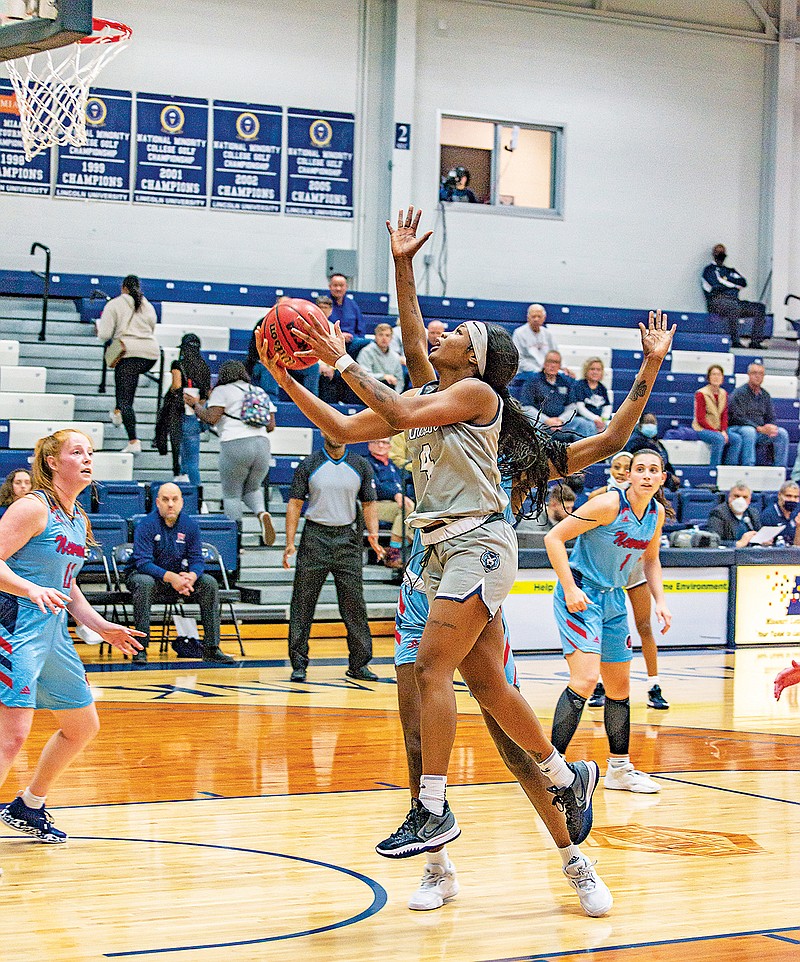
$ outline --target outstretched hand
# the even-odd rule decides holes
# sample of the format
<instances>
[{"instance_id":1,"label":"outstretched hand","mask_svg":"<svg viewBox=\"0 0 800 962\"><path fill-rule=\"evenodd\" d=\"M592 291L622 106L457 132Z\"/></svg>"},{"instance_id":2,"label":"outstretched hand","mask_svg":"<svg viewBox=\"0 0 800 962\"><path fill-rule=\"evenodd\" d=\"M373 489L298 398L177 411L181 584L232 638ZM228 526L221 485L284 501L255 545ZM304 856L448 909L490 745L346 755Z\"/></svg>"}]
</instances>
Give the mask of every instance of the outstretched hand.
<instances>
[{"instance_id":1,"label":"outstretched hand","mask_svg":"<svg viewBox=\"0 0 800 962\"><path fill-rule=\"evenodd\" d=\"M333 366L338 359L347 353L345 338L341 331L339 321L332 329L328 320L322 316L318 317L315 312L307 318L298 316L292 331L305 340L309 346L308 350L295 352L296 356L300 357L313 355L324 363Z\"/></svg>"},{"instance_id":2,"label":"outstretched hand","mask_svg":"<svg viewBox=\"0 0 800 962\"><path fill-rule=\"evenodd\" d=\"M393 228L391 222L387 219L386 224L391 240L391 250L394 259L413 258L416 254L432 235L433 231L428 231L421 237L417 237L416 231L422 214L421 210L415 210L413 206L409 206L405 215L401 209L398 215L397 227Z\"/></svg>"},{"instance_id":3,"label":"outstretched hand","mask_svg":"<svg viewBox=\"0 0 800 962\"><path fill-rule=\"evenodd\" d=\"M792 667L786 668L779 672L774 681L774 693L776 700L779 700L783 689L800 683L800 662L793 660Z\"/></svg>"},{"instance_id":4,"label":"outstretched hand","mask_svg":"<svg viewBox=\"0 0 800 962\"><path fill-rule=\"evenodd\" d=\"M120 650L123 654L132 655L144 648L136 639L140 637L145 637L145 633L134 629L108 622L105 627L98 632L102 637L105 642Z\"/></svg>"},{"instance_id":5,"label":"outstretched hand","mask_svg":"<svg viewBox=\"0 0 800 962\"><path fill-rule=\"evenodd\" d=\"M668 315L659 309L655 312L650 311L647 328L641 322L639 325L641 336L643 352L645 356L663 360L670 349L677 325L668 328Z\"/></svg>"}]
</instances>

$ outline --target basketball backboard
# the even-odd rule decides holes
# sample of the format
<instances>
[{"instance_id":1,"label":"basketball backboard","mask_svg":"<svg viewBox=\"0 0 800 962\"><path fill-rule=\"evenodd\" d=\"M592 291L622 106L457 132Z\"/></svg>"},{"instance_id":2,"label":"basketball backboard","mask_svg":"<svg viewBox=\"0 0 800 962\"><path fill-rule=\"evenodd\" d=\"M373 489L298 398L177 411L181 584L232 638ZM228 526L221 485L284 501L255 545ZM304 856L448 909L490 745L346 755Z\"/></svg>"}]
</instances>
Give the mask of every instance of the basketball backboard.
<instances>
[{"instance_id":1,"label":"basketball backboard","mask_svg":"<svg viewBox=\"0 0 800 962\"><path fill-rule=\"evenodd\" d=\"M71 44L92 33L92 0L0 0L0 62L32 55L38 52Z\"/></svg>"}]
</instances>

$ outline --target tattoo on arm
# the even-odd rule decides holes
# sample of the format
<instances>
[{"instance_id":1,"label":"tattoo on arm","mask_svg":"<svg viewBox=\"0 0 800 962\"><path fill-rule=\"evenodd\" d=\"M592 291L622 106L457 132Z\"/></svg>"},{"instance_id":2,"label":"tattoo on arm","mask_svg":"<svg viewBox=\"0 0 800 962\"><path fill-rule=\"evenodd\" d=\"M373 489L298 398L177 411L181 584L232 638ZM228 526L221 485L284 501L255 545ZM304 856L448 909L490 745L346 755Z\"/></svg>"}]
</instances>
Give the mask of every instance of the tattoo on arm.
<instances>
[{"instance_id":1,"label":"tattoo on arm","mask_svg":"<svg viewBox=\"0 0 800 962\"><path fill-rule=\"evenodd\" d=\"M443 628L452 630L456 630L456 625L448 622L429 618L428 621L428 625L438 628Z\"/></svg>"},{"instance_id":2,"label":"tattoo on arm","mask_svg":"<svg viewBox=\"0 0 800 962\"><path fill-rule=\"evenodd\" d=\"M347 368L343 375L345 380L349 380L356 393L371 407L376 403L380 408L372 408L388 419L396 409L399 396L394 389L379 381L372 375L356 363Z\"/></svg>"},{"instance_id":3,"label":"tattoo on arm","mask_svg":"<svg viewBox=\"0 0 800 962\"><path fill-rule=\"evenodd\" d=\"M645 396L647 389L647 384L642 380L636 380L634 383L628 396L628 400L635 401Z\"/></svg>"}]
</instances>

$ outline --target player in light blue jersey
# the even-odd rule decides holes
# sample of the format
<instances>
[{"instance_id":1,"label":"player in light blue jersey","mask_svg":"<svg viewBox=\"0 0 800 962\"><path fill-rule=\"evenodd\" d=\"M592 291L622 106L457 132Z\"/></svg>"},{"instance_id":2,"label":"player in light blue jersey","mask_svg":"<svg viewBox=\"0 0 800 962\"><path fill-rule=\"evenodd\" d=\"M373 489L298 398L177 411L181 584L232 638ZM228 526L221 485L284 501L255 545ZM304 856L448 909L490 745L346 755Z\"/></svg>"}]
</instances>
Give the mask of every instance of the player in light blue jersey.
<instances>
[{"instance_id":1,"label":"player in light blue jersey","mask_svg":"<svg viewBox=\"0 0 800 962\"><path fill-rule=\"evenodd\" d=\"M99 731L99 720L82 663L67 632L67 612L125 654L132 655L142 647L135 639L139 632L108 622L90 606L75 582L83 564L87 536L92 535L85 515L76 498L91 482L93 453L90 439L77 431L65 430L37 441L32 467L33 491L11 505L0 521L0 785L4 782L28 735L36 708L50 708L60 727L44 747L31 782L0 814L2 823L43 843L64 843L68 836L54 826L44 804L50 786Z\"/></svg>"},{"instance_id":2,"label":"player in light blue jersey","mask_svg":"<svg viewBox=\"0 0 800 962\"><path fill-rule=\"evenodd\" d=\"M552 742L563 753L579 725L585 703L594 689L601 671L606 690L604 720L610 751L604 788L644 793L660 792L658 783L632 766L629 753L630 729L630 667L632 652L624 593L631 569L643 558L645 578L655 601L655 612L664 634L670 627L671 615L665 601L659 553L661 531L666 513L671 510L664 501L661 489L666 476L660 454L643 448L632 456L627 490L614 489L595 498L556 525L544 538L549 560L559 579L554 596L554 610L571 679L559 700L554 714ZM566 542L577 538L571 557L567 555Z\"/></svg>"}]
</instances>

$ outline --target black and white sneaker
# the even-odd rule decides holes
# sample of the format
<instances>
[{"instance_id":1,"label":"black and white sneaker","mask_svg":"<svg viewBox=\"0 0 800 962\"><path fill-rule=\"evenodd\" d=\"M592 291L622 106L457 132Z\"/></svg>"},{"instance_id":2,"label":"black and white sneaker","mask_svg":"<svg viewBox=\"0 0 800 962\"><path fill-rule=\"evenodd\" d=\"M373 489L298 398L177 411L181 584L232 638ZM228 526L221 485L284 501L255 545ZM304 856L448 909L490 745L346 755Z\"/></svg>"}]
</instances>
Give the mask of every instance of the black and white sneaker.
<instances>
[{"instance_id":1,"label":"black and white sneaker","mask_svg":"<svg viewBox=\"0 0 800 962\"><path fill-rule=\"evenodd\" d=\"M20 797L16 797L0 814L0 821L14 830L31 836L41 842L48 843L65 843L68 835L54 826L50 814L43 808L37 809L26 806Z\"/></svg>"},{"instance_id":2,"label":"black and white sneaker","mask_svg":"<svg viewBox=\"0 0 800 962\"><path fill-rule=\"evenodd\" d=\"M596 762L578 761L566 764L575 775L574 781L567 787L547 789L555 795L553 804L564 812L571 841L576 845L582 843L589 835L593 823L592 797L599 780L599 768Z\"/></svg>"},{"instance_id":3,"label":"black and white sneaker","mask_svg":"<svg viewBox=\"0 0 800 962\"><path fill-rule=\"evenodd\" d=\"M669 704L664 697L660 685L656 684L648 690L648 707L658 710L666 710L670 708Z\"/></svg>"},{"instance_id":4,"label":"black and white sneaker","mask_svg":"<svg viewBox=\"0 0 800 962\"><path fill-rule=\"evenodd\" d=\"M430 812L415 799L411 808L402 825L391 835L376 846L376 853L388 858L407 858L437 848L454 840L460 835L461 831L446 800L441 817Z\"/></svg>"},{"instance_id":5,"label":"black and white sneaker","mask_svg":"<svg viewBox=\"0 0 800 962\"><path fill-rule=\"evenodd\" d=\"M599 681L594 690L587 703L588 707L593 708L597 708L604 707L605 703L605 690L602 681Z\"/></svg>"}]
</instances>

